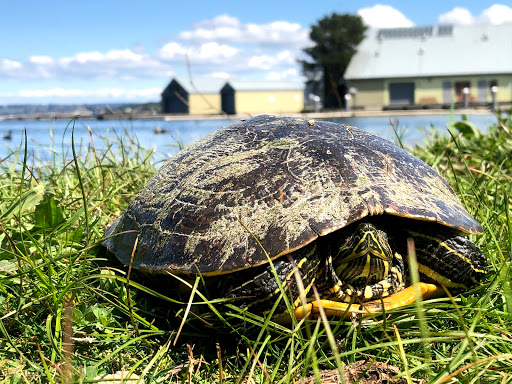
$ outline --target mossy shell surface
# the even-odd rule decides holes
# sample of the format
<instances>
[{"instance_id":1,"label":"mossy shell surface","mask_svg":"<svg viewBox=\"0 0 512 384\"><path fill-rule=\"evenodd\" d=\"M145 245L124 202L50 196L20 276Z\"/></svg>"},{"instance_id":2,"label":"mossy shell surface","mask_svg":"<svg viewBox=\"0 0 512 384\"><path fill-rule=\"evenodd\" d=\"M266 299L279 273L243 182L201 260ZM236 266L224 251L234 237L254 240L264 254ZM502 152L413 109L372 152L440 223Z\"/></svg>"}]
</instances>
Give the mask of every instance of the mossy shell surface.
<instances>
[{"instance_id":1,"label":"mossy shell surface","mask_svg":"<svg viewBox=\"0 0 512 384\"><path fill-rule=\"evenodd\" d=\"M146 272L215 275L236 271L269 262L263 248L272 259L300 248L322 236L333 232L367 216L386 214L440 223L461 232L480 233L481 227L464 208L450 186L435 170L403 149L384 139L353 127L329 122L270 116L260 116L222 128L182 151L168 161L140 192L107 231L105 245L122 263L129 264L137 235L138 240L132 263L133 267Z\"/></svg>"}]
</instances>

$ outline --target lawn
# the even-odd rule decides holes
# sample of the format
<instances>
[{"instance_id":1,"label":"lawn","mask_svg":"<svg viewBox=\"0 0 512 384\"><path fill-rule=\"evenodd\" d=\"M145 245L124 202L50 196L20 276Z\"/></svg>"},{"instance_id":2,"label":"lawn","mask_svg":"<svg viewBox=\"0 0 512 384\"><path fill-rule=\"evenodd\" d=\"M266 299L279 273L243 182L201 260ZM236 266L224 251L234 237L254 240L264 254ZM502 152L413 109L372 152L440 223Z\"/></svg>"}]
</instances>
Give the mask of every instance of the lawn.
<instances>
[{"instance_id":1,"label":"lawn","mask_svg":"<svg viewBox=\"0 0 512 384\"><path fill-rule=\"evenodd\" d=\"M464 120L450 124L448 135L442 128L429 143L409 150L439 171L446 178L469 211L484 227L483 235L470 237L488 257L490 271L481 285L459 295L428 300L392 312L371 317L295 322L290 326L277 325L270 317L243 313L232 305L215 302L204 305L212 312L201 319L184 304L175 306L164 292L155 292L114 262L101 245L105 229L157 170L153 153L141 147L136 138L125 135L110 140L106 149L96 149L92 133L89 146L76 149L70 159L56 156L44 164L24 154L23 146L0 162L0 379L8 383L62 382L66 383L99 382L104 375L132 376L133 382L156 383L162 382L227 383L293 382L327 369L339 369L349 363L365 360L388 364L400 368L407 382L446 383L454 379L462 383L512 382L512 278L511 265L512 243L512 113L503 113L494 127L476 127Z\"/></svg>"}]
</instances>

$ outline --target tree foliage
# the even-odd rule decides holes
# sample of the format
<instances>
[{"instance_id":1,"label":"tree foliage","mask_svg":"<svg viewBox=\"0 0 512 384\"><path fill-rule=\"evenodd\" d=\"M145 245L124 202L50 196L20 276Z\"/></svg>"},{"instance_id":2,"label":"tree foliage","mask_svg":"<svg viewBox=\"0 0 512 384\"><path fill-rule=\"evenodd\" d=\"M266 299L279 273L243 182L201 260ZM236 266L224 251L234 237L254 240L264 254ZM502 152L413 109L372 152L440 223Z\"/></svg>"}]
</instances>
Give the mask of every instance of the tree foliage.
<instances>
[{"instance_id":1,"label":"tree foliage","mask_svg":"<svg viewBox=\"0 0 512 384\"><path fill-rule=\"evenodd\" d=\"M356 15L334 13L325 17L311 27L310 38L315 44L311 47L306 48L302 51L309 56L309 60L299 60L303 74L307 77L309 82L317 82L322 78L324 92L323 103L325 108L343 107L343 98L346 88L343 76L347 67L359 44L364 39L366 28L360 16Z\"/></svg>"}]
</instances>

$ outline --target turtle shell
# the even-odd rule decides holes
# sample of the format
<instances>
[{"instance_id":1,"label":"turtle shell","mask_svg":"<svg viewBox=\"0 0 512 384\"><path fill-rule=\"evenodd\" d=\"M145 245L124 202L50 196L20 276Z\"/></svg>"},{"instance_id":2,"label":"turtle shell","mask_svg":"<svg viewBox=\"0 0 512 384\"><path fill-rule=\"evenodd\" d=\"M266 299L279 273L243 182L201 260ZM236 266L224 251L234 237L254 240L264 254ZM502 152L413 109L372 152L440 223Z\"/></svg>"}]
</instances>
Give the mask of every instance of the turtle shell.
<instances>
[{"instance_id":1,"label":"turtle shell","mask_svg":"<svg viewBox=\"0 0 512 384\"><path fill-rule=\"evenodd\" d=\"M107 230L105 245L122 263L129 264L137 235L138 241L131 266L147 272L214 275L232 272L269 262L267 256L275 258L303 247L314 240L367 216L386 214L440 223L461 232L480 233L481 227L464 208L450 186L435 170L403 149L384 139L353 127L334 123L285 117L259 116L243 122L224 127L177 154L166 163L131 202L126 210Z\"/></svg>"}]
</instances>

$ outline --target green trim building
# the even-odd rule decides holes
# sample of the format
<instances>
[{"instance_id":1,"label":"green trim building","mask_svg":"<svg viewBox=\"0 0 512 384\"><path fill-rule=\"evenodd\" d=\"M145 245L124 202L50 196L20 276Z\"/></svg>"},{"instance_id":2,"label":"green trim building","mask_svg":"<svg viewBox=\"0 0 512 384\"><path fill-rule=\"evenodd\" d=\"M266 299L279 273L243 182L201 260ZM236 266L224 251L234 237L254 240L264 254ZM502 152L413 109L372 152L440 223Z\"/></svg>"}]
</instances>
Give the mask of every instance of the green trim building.
<instances>
[{"instance_id":1,"label":"green trim building","mask_svg":"<svg viewBox=\"0 0 512 384\"><path fill-rule=\"evenodd\" d=\"M499 25L477 24L469 26L447 25L439 25L405 28L379 29L370 29L347 68L345 78L351 90L353 106L367 109L414 108L446 108L464 106L466 102L470 106L486 106L492 104L494 96L498 104L510 104L512 100L512 22Z\"/></svg>"}]
</instances>

